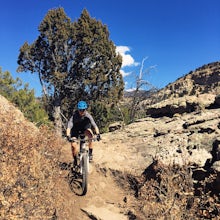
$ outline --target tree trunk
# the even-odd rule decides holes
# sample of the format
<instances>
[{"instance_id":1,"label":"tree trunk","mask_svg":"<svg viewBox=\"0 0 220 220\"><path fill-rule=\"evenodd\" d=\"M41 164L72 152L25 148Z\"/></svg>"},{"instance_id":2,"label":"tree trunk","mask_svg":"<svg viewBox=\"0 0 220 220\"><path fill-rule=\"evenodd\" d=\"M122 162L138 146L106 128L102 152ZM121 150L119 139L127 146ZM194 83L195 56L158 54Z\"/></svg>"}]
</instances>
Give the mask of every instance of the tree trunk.
<instances>
[{"instance_id":1,"label":"tree trunk","mask_svg":"<svg viewBox=\"0 0 220 220\"><path fill-rule=\"evenodd\" d=\"M62 121L61 112L60 103L60 99L56 99L54 103L54 113L53 111L54 122L55 128L57 135L61 137L62 135Z\"/></svg>"}]
</instances>

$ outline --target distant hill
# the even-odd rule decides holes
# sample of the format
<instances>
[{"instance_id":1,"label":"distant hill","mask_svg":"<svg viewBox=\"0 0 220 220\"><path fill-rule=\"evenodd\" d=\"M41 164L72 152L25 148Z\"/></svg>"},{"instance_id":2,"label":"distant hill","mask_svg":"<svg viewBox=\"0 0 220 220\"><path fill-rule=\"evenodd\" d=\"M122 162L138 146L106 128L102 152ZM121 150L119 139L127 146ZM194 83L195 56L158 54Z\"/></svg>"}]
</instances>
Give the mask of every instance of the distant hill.
<instances>
[{"instance_id":1,"label":"distant hill","mask_svg":"<svg viewBox=\"0 0 220 220\"><path fill-rule=\"evenodd\" d=\"M138 91L137 96L140 97L150 98L152 95L153 94L159 90L152 88L154 89L148 90L142 90ZM125 91L124 94L124 98L131 98L135 95L135 91Z\"/></svg>"},{"instance_id":2,"label":"distant hill","mask_svg":"<svg viewBox=\"0 0 220 220\"><path fill-rule=\"evenodd\" d=\"M153 94L150 99L151 103L151 104L163 101L163 100L181 97L188 96L196 96L200 94L212 94L216 95L220 94L220 61L210 63L202 66L193 71L190 71L189 73L178 79L174 82L169 84L164 88Z\"/></svg>"},{"instance_id":3,"label":"distant hill","mask_svg":"<svg viewBox=\"0 0 220 220\"><path fill-rule=\"evenodd\" d=\"M169 84L164 88L152 94L140 103L140 109L144 110L147 115L151 115L151 117L159 117L166 116L171 117L176 114L181 114L201 110L205 108L219 108L220 80L220 62L214 62L209 64L202 66L178 79L174 82Z\"/></svg>"}]
</instances>

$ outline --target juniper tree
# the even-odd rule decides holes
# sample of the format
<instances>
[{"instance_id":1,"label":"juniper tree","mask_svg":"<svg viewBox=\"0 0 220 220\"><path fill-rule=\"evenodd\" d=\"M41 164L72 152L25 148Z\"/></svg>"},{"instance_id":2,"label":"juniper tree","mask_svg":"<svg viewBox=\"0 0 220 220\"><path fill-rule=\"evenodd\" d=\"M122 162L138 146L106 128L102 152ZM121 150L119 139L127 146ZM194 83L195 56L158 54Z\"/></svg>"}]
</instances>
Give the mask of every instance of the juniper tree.
<instances>
[{"instance_id":1,"label":"juniper tree","mask_svg":"<svg viewBox=\"0 0 220 220\"><path fill-rule=\"evenodd\" d=\"M83 10L83 11L79 19L74 23L75 37L75 55L73 65L70 74L71 79L70 82L77 80L80 83L79 88L79 92L80 96L87 100L92 101L100 101L105 104L110 103L117 103L123 94L124 85L122 77L120 70L122 62L122 57L116 53L116 47L109 37L108 27L90 16L87 10Z\"/></svg>"},{"instance_id":2,"label":"juniper tree","mask_svg":"<svg viewBox=\"0 0 220 220\"><path fill-rule=\"evenodd\" d=\"M70 18L66 16L65 11L61 8L49 10L47 14L39 26L39 30L40 34L35 42L29 45L26 41L20 49L20 53L18 58L18 62L19 66L17 70L18 72L29 71L32 73L38 73L40 81L44 94L47 98L48 101L53 101L50 103L53 107L53 115L58 134L61 133L62 121L60 114L60 105L65 93L64 86L65 78L67 78L69 70L72 66L74 50L73 52L72 25Z\"/></svg>"}]
</instances>

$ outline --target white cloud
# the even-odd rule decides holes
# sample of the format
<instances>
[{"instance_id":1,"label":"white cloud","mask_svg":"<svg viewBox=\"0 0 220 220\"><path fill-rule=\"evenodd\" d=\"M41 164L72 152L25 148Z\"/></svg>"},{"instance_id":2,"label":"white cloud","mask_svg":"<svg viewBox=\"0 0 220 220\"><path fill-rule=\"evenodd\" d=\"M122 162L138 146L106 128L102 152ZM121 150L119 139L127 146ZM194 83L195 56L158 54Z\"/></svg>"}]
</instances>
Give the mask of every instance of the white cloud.
<instances>
[{"instance_id":1,"label":"white cloud","mask_svg":"<svg viewBox=\"0 0 220 220\"><path fill-rule=\"evenodd\" d=\"M125 71L121 69L120 72L121 73L123 77L129 76L131 73L132 72L125 72Z\"/></svg>"},{"instance_id":2,"label":"white cloud","mask_svg":"<svg viewBox=\"0 0 220 220\"><path fill-rule=\"evenodd\" d=\"M125 91L131 92L135 90L135 88L133 84L132 86L133 83L126 81L124 83L125 87Z\"/></svg>"},{"instance_id":3,"label":"white cloud","mask_svg":"<svg viewBox=\"0 0 220 220\"><path fill-rule=\"evenodd\" d=\"M128 89L128 87L130 83L126 81L124 82L125 84L125 91L130 92L134 91L136 89L130 86Z\"/></svg>"},{"instance_id":4,"label":"white cloud","mask_svg":"<svg viewBox=\"0 0 220 220\"><path fill-rule=\"evenodd\" d=\"M126 46L117 46L116 48L116 52L118 52L122 57L122 68L128 66L136 66L140 64L136 62L135 62L134 58L129 54L126 53L130 52L130 48Z\"/></svg>"},{"instance_id":5,"label":"white cloud","mask_svg":"<svg viewBox=\"0 0 220 220\"><path fill-rule=\"evenodd\" d=\"M135 91L135 88L129 88L131 89L126 89L127 92L131 92Z\"/></svg>"}]
</instances>

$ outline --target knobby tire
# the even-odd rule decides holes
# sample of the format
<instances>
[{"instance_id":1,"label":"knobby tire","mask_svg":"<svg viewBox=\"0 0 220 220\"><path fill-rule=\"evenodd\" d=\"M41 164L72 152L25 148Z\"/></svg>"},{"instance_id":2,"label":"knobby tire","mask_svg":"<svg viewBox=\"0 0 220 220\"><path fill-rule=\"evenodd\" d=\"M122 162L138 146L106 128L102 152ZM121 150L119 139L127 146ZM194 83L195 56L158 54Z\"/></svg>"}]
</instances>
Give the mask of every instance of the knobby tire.
<instances>
[{"instance_id":1,"label":"knobby tire","mask_svg":"<svg viewBox=\"0 0 220 220\"><path fill-rule=\"evenodd\" d=\"M81 167L82 165L82 195L85 195L87 193L88 187L88 156L85 152L82 157L82 161L80 162L82 162Z\"/></svg>"}]
</instances>

